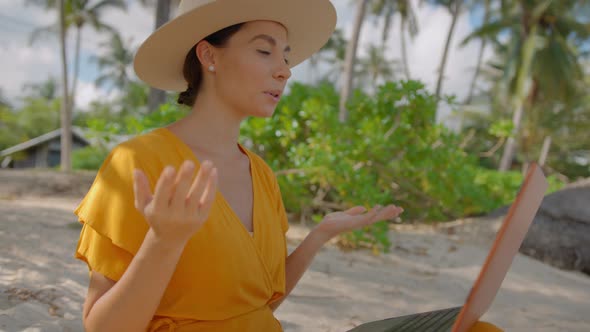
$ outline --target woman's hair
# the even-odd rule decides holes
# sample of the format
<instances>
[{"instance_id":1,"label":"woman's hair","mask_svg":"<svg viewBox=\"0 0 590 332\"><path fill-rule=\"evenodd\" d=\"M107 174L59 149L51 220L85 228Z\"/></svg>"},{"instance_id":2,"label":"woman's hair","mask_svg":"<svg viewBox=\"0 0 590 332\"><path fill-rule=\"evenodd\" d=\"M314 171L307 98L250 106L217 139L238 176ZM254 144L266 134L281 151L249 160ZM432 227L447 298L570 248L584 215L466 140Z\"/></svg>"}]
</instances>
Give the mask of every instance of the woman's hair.
<instances>
[{"instance_id":1,"label":"woman's hair","mask_svg":"<svg viewBox=\"0 0 590 332\"><path fill-rule=\"evenodd\" d=\"M186 56L183 68L183 75L188 84L188 87L186 91L180 93L177 102L192 107L196 99L203 77L202 66L196 54L196 43L191 49ZM234 25L230 26L216 32L204 38L207 42L216 47L223 47L232 35L239 31L244 23Z\"/></svg>"}]
</instances>

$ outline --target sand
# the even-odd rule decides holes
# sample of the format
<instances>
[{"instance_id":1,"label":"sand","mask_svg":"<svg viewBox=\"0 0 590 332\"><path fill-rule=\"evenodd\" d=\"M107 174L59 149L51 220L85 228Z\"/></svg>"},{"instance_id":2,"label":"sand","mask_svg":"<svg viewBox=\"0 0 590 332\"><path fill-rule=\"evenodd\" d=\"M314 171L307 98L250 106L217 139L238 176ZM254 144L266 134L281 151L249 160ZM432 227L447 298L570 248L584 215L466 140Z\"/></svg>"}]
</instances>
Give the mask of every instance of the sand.
<instances>
[{"instance_id":1,"label":"sand","mask_svg":"<svg viewBox=\"0 0 590 332\"><path fill-rule=\"evenodd\" d=\"M455 222L453 227L401 226L389 232L393 245L390 253L375 256L366 250L346 252L331 244L325 246L293 292L275 313L287 332L304 331L344 331L367 321L461 305L478 273L492 240L499 221L468 220ZM83 331L81 314L88 281L88 272L85 264L72 258L80 229L72 212L81 197L64 195L60 198L36 197L3 194L0 198L0 331ZM590 277L579 273L562 271L519 254L516 258L491 308L483 318L508 331L590 331ZM298 224L292 224L288 234L289 250L293 250L310 229Z\"/></svg>"}]
</instances>

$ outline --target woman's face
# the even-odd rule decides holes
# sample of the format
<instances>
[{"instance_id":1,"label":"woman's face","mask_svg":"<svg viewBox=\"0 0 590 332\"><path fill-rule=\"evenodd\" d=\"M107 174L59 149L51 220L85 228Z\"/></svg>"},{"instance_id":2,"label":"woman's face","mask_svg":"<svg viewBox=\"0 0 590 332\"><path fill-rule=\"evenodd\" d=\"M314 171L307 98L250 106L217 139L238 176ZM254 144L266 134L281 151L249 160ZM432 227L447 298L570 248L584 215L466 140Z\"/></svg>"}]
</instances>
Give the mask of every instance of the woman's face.
<instances>
[{"instance_id":1,"label":"woman's face","mask_svg":"<svg viewBox=\"0 0 590 332\"><path fill-rule=\"evenodd\" d=\"M288 63L289 55L289 47L287 41L287 31L281 24L270 21L254 21L244 24L228 41L225 47L215 49L215 77L214 82L216 90L222 99L243 116L270 117L273 113L291 74Z\"/></svg>"}]
</instances>

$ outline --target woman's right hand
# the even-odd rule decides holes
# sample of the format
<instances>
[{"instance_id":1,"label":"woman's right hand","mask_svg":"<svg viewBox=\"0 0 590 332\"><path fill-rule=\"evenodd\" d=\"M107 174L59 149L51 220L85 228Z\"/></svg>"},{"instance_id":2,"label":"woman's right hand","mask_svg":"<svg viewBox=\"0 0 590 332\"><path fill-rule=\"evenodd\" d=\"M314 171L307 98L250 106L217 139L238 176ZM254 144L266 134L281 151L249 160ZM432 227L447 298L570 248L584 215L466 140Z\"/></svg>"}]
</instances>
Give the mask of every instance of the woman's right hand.
<instances>
[{"instance_id":1,"label":"woman's right hand","mask_svg":"<svg viewBox=\"0 0 590 332\"><path fill-rule=\"evenodd\" d=\"M203 162L195 180L191 183L194 174L195 166L192 161L185 161L181 166L177 174L173 166L166 166L157 182L153 195L147 177L143 171L135 169L134 174L135 207L144 215L151 228L151 230L158 239L170 244L185 243L199 230L207 219L212 205L216 197L217 185L217 170L210 161Z\"/></svg>"}]
</instances>

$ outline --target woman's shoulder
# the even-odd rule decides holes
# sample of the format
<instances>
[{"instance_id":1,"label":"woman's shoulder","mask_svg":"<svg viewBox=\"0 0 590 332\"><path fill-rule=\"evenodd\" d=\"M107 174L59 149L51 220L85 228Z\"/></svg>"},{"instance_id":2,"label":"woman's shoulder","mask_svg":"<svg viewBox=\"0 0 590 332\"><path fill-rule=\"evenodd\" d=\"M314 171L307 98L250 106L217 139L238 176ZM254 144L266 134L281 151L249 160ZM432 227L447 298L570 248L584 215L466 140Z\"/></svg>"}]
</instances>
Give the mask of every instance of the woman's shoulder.
<instances>
[{"instance_id":1,"label":"woman's shoulder","mask_svg":"<svg viewBox=\"0 0 590 332\"><path fill-rule=\"evenodd\" d=\"M155 129L138 135L118 144L112 149L102 165L101 170L116 170L118 174L124 174L125 177L130 177L134 169L141 169L147 176L151 182L156 182L165 166L170 165L176 166L180 164L182 159L175 148L171 147L170 143L162 133L160 129Z\"/></svg>"},{"instance_id":2,"label":"woman's shoulder","mask_svg":"<svg viewBox=\"0 0 590 332\"><path fill-rule=\"evenodd\" d=\"M139 163L148 162L154 159L155 157L160 156L163 151L168 151L165 147L165 141L160 133L161 128L157 128L135 136L116 145L111 151L111 155L123 159L130 159Z\"/></svg>"}]
</instances>

